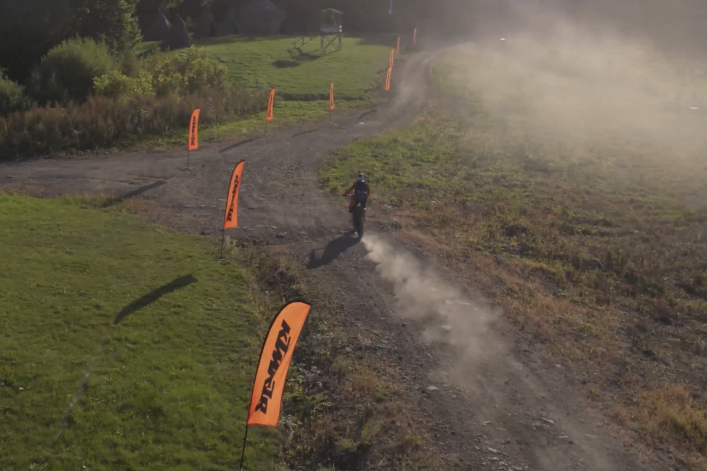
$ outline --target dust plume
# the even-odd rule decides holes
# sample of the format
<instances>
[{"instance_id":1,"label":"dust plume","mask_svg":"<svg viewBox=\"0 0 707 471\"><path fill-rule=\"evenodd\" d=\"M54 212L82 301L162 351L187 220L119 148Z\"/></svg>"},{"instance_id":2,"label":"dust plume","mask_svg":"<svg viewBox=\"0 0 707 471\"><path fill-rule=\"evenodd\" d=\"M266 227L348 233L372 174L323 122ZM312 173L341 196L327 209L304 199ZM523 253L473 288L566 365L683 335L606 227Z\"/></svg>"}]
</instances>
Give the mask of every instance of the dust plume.
<instances>
[{"instance_id":1,"label":"dust plume","mask_svg":"<svg viewBox=\"0 0 707 471\"><path fill-rule=\"evenodd\" d=\"M518 410L518 401L525 403L524 414L541 418L545 414L562 418L561 433L567 433L575 439L575 452L595 471L616 471L617 469L607 457L601 447L585 436L585 427L562 410L544 400L549 391L510 353L506 340L495 327L502 314L476 296L466 296L454 282L445 280L439 273L410 254L374 234L368 234L362 239L368 252L367 258L375 263L380 277L392 284L397 302L396 315L418 321L426 328L422 339L427 342L445 342L455 347L456 353L453 362L432 373L435 380L453 383L472 395L479 414L478 419L481 423L504 422L512 411ZM560 443L536 442L538 434L534 433L525 438L531 440L534 459L544 469L567 469L567 455Z\"/></svg>"},{"instance_id":2,"label":"dust plume","mask_svg":"<svg viewBox=\"0 0 707 471\"><path fill-rule=\"evenodd\" d=\"M523 6L515 8L516 16L524 18L523 27L499 28L497 34L454 49L455 64L452 83L455 88L466 88L477 96L482 107L491 117L501 119L509 125L511 132L523 130L537 140L548 139L587 146L604 145L614 149L633 150L648 148L657 152L669 152L672 157L701 155L707 147L707 139L704 128L707 123L707 61L682 53L661 49L644 35L622 33L604 23L587 24L578 22L555 8Z\"/></svg>"},{"instance_id":3,"label":"dust plume","mask_svg":"<svg viewBox=\"0 0 707 471\"><path fill-rule=\"evenodd\" d=\"M480 300L471 300L456 286L451 282L447 281L431 267L423 264L412 255L395 247L377 235L367 235L363 240L368 253L367 258L377 264L377 270L382 279L392 283L397 303L396 310L397 315L422 322L426 329L422 340L429 342L444 342L459 348L463 355L464 363L468 365L477 361L484 361L488 356L498 354L501 347L493 339L492 326L499 313Z\"/></svg>"}]
</instances>

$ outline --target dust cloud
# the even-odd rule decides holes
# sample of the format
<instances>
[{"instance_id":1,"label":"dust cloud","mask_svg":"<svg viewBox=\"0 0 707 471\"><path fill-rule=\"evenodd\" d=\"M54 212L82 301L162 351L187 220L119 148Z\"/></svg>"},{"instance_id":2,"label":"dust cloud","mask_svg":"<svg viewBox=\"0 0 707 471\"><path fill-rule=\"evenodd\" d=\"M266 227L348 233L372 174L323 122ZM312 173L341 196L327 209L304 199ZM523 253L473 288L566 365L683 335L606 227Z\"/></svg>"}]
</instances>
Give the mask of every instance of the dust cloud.
<instances>
[{"instance_id":1,"label":"dust cloud","mask_svg":"<svg viewBox=\"0 0 707 471\"><path fill-rule=\"evenodd\" d=\"M499 312L480 300L472 300L465 296L459 287L446 280L430 266L426 266L408 252L395 248L391 244L375 234L364 236L363 241L368 252L367 258L377 264L377 270L381 278L392 284L397 302L396 313L401 317L420 321L426 328L422 339L427 342L443 342L457 347L462 354L462 360L467 366L484 360L499 353L501 348L500 344L494 341L492 330L494 322L499 316Z\"/></svg>"},{"instance_id":2,"label":"dust cloud","mask_svg":"<svg viewBox=\"0 0 707 471\"><path fill-rule=\"evenodd\" d=\"M452 346L455 351L454 359L437 371L431 371L431 380L453 384L472 396L479 423L489 424L498 422L520 430L524 421L529 420L522 439L528 445L525 450L542 469L568 469L581 462L596 471L616 471L620 470L607 456L598 438L587 434L589 429L560 404L547 403L548 389L524 365L514 358L506 339L495 326L503 314L476 296L466 296L454 281L446 281L440 273L411 254L375 234L367 234L363 239L368 259L377 265L376 269L382 279L392 284L397 304L395 312L400 317L417 321L425 327L422 340L428 343L441 342ZM570 456L561 440L550 443L534 430L545 415L563 419L557 426L560 434L573 437L574 445ZM570 402L575 411L580 401Z\"/></svg>"},{"instance_id":3,"label":"dust cloud","mask_svg":"<svg viewBox=\"0 0 707 471\"><path fill-rule=\"evenodd\" d=\"M453 48L440 59L448 62L440 81L472 92L483 111L466 113L468 125L478 128L492 127L503 132L483 134L499 141L524 135L538 145L534 149L554 154L555 158L572 159L577 148L582 147L583 158L617 159L628 153L639 158L656 158L669 165L681 157L690 158L690 166L703 172L707 137L707 62L688 54L662 48L645 35L633 34L602 23L583 24L555 9L535 6L515 8L516 15L524 18L523 27L503 25L493 34ZM461 286L412 255L373 233L362 240L381 278L393 286L399 316L416 320L426 327L423 338L428 342L444 342L454 346L459 353L453 364L444 366L445 373L472 391L478 419L502 423L528 443L521 452L544 469L575 469L610 470L630 469L619 455L609 454L611 439L602 435L601 420L588 403L564 381L570 366L550 363L540 353L511 354L512 346L499 333L503 315L476 295L467 295ZM571 449L558 440L545 440L533 424L536 417L553 417L552 430L573 438ZM489 146L504 149L498 142L488 142Z\"/></svg>"},{"instance_id":4,"label":"dust cloud","mask_svg":"<svg viewBox=\"0 0 707 471\"><path fill-rule=\"evenodd\" d=\"M650 147L654 150L670 152L671 156L702 154L707 147L707 134L703 131L707 123L707 60L661 48L646 35L623 33L608 22L581 23L557 9L526 5L514 7L515 16L524 20L513 27L501 26L495 33L454 49L454 85L476 92L484 110L510 124L512 130L523 130L538 137L573 143Z\"/></svg>"}]
</instances>

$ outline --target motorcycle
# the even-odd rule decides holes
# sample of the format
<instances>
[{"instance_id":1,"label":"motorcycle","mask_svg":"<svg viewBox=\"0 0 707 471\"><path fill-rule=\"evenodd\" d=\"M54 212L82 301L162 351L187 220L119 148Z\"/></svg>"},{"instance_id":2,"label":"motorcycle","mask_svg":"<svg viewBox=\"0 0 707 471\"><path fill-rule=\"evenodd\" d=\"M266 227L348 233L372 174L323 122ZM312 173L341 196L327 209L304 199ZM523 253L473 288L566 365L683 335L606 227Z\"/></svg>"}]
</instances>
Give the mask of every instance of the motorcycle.
<instances>
[{"instance_id":1,"label":"motorcycle","mask_svg":"<svg viewBox=\"0 0 707 471\"><path fill-rule=\"evenodd\" d=\"M359 238L363 238L366 216L366 208L364 208L360 202L357 202L354 208L352 216L353 232L357 233Z\"/></svg>"}]
</instances>

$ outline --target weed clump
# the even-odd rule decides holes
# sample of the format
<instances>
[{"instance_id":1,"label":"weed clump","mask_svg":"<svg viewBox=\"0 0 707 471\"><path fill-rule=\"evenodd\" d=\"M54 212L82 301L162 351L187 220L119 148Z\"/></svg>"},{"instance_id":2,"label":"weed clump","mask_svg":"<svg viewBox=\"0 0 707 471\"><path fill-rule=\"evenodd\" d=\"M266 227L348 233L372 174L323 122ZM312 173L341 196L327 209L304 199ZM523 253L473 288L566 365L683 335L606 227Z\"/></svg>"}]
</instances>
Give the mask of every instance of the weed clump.
<instances>
[{"instance_id":1,"label":"weed clump","mask_svg":"<svg viewBox=\"0 0 707 471\"><path fill-rule=\"evenodd\" d=\"M51 106L37 107L25 112L19 111L0 118L0 160L22 156L43 155L55 152L79 150L93 150L110 147L119 144L121 140L160 135L182 129L186 129L192 112L196 107L201 109L200 124L205 125L216 125L260 111L266 101L264 92L250 90L244 87L230 87L222 89L207 89L184 96L170 95L162 97L136 94L118 98L98 96L92 96L84 103L71 102L63 106Z\"/></svg>"}]
</instances>

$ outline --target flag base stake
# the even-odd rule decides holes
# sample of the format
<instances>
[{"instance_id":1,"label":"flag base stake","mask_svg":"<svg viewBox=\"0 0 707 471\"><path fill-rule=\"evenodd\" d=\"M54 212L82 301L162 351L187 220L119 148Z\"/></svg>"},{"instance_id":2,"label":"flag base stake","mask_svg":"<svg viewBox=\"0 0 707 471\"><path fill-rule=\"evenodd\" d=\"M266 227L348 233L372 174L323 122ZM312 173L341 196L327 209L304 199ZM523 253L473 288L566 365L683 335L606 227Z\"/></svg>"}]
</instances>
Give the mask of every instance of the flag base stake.
<instances>
[{"instance_id":1,"label":"flag base stake","mask_svg":"<svg viewBox=\"0 0 707 471\"><path fill-rule=\"evenodd\" d=\"M219 258L223 259L223 253L225 237L225 229L223 229L222 232L221 249L221 257Z\"/></svg>"},{"instance_id":2,"label":"flag base stake","mask_svg":"<svg viewBox=\"0 0 707 471\"><path fill-rule=\"evenodd\" d=\"M190 152L188 149L188 154L186 167L181 169L181 170L185 171L186 170L191 170L192 168L190 166Z\"/></svg>"},{"instance_id":3,"label":"flag base stake","mask_svg":"<svg viewBox=\"0 0 707 471\"><path fill-rule=\"evenodd\" d=\"M240 467L240 471L244 471L243 470L244 457L246 448L248 431L248 425L246 425L244 438L243 443L242 455L241 460Z\"/></svg>"}]
</instances>

